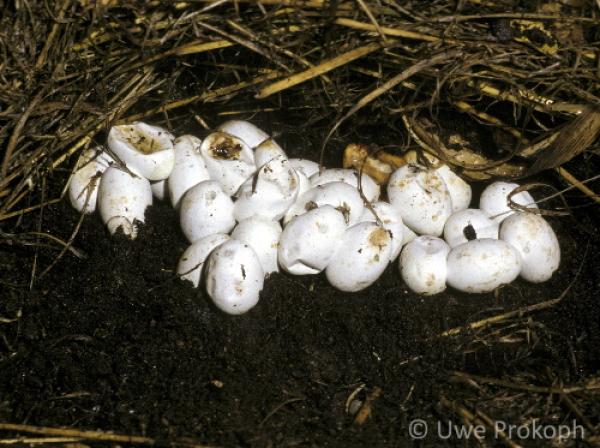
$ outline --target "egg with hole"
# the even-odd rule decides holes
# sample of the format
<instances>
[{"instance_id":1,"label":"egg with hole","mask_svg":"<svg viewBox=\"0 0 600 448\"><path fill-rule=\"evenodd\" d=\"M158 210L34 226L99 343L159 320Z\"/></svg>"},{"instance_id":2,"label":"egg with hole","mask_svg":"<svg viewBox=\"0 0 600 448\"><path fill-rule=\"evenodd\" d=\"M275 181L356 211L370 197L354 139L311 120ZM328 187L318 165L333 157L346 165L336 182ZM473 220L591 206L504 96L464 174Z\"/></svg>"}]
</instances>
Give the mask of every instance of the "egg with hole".
<instances>
[{"instance_id":1,"label":"egg with hole","mask_svg":"<svg viewBox=\"0 0 600 448\"><path fill-rule=\"evenodd\" d=\"M243 141L251 149L255 148L270 137L267 133L248 121L240 120L232 120L225 122L218 126L217 131L229 134Z\"/></svg>"},{"instance_id":2,"label":"egg with hole","mask_svg":"<svg viewBox=\"0 0 600 448\"><path fill-rule=\"evenodd\" d=\"M478 209L466 209L453 213L448 219L444 228L444 238L451 248L472 240L485 238L498 239L499 226L497 222L489 217L487 213Z\"/></svg>"}]
</instances>

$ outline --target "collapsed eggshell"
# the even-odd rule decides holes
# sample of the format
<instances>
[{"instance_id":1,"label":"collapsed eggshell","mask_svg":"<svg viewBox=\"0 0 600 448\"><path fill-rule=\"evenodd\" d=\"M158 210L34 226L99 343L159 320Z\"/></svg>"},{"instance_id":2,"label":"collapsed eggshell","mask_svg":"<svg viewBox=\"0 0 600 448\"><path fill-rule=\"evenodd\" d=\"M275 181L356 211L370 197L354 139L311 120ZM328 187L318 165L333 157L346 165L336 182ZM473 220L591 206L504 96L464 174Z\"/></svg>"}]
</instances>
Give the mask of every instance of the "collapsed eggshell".
<instances>
[{"instance_id":1,"label":"collapsed eggshell","mask_svg":"<svg viewBox=\"0 0 600 448\"><path fill-rule=\"evenodd\" d=\"M399 254L402 248L404 235L404 225L401 217L398 211L387 202L379 201L371 204L371 208L365 206L363 214L360 219L360 222L377 222L377 218L373 213L374 211L384 228L389 231L392 238L390 256L390 261L395 260Z\"/></svg>"},{"instance_id":2,"label":"collapsed eggshell","mask_svg":"<svg viewBox=\"0 0 600 448\"><path fill-rule=\"evenodd\" d=\"M299 187L299 181L298 176L285 157L278 156L262 166L254 176L246 181L239 189L234 208L234 217L238 221L257 215L276 220L280 220L297 198Z\"/></svg>"},{"instance_id":3,"label":"collapsed eggshell","mask_svg":"<svg viewBox=\"0 0 600 448\"><path fill-rule=\"evenodd\" d=\"M436 171L424 168L413 164L409 164L401 167L391 175L387 189L390 202L399 212L405 224L417 233L438 236L442 234L445 222L452 212L452 202L446 184Z\"/></svg>"},{"instance_id":4,"label":"collapsed eggshell","mask_svg":"<svg viewBox=\"0 0 600 448\"><path fill-rule=\"evenodd\" d=\"M479 239L486 238L497 239L499 226L498 223L490 218L487 213L479 209L466 209L454 213L447 219L444 229L444 238L451 248L475 239Z\"/></svg>"},{"instance_id":5,"label":"collapsed eggshell","mask_svg":"<svg viewBox=\"0 0 600 448\"><path fill-rule=\"evenodd\" d=\"M234 204L228 195L224 193L218 182L214 181L204 181L189 189L181 200L180 215L180 222L182 231L188 240L192 243L208 235L218 233L227 233L235 226L235 220L233 214Z\"/></svg>"},{"instance_id":6,"label":"collapsed eggshell","mask_svg":"<svg viewBox=\"0 0 600 448\"><path fill-rule=\"evenodd\" d=\"M250 122L241 120L230 120L218 126L217 131L223 132L231 135L245 142L247 146L252 149L257 147L261 143L269 138L268 134Z\"/></svg>"},{"instance_id":7,"label":"collapsed eggshell","mask_svg":"<svg viewBox=\"0 0 600 448\"><path fill-rule=\"evenodd\" d=\"M345 182L337 181L317 186L311 189L298 198L285 214L284 223L288 222L294 217L302 214L316 207L326 205L330 205L342 212L348 225L353 225L359 222L364 209L364 203L357 189Z\"/></svg>"},{"instance_id":8,"label":"collapsed eggshell","mask_svg":"<svg viewBox=\"0 0 600 448\"><path fill-rule=\"evenodd\" d=\"M289 159L291 165L296 171L300 170L309 178L315 174L319 172L319 164L313 161L306 159L297 158Z\"/></svg>"},{"instance_id":9,"label":"collapsed eggshell","mask_svg":"<svg viewBox=\"0 0 600 448\"><path fill-rule=\"evenodd\" d=\"M202 141L196 137L191 135L184 135L176 139L174 146L175 161L174 166L168 181L168 187L171 203L175 208L179 208L181 199L186 192L192 187L203 181L211 179L205 162L200 152Z\"/></svg>"},{"instance_id":10,"label":"collapsed eggshell","mask_svg":"<svg viewBox=\"0 0 600 448\"><path fill-rule=\"evenodd\" d=\"M487 213L493 219L499 223L501 222L513 213L513 209L510 208L508 196L515 189L520 186L515 183L496 181L487 186L482 193L480 199L479 208ZM526 191L522 191L512 196L511 200L515 203L528 208L539 209L530 193Z\"/></svg>"},{"instance_id":11,"label":"collapsed eggshell","mask_svg":"<svg viewBox=\"0 0 600 448\"><path fill-rule=\"evenodd\" d=\"M112 152L116 156L133 172L151 181L167 179L174 166L173 135L164 129L141 122L135 122L131 124L115 126L110 129L108 137L108 145Z\"/></svg>"},{"instance_id":12,"label":"collapsed eggshell","mask_svg":"<svg viewBox=\"0 0 600 448\"><path fill-rule=\"evenodd\" d=\"M446 242L439 238L431 236L421 236L416 238L405 246L401 254L399 263L400 273L407 286L413 291L419 294L432 295L442 292L446 289L447 266L446 261L450 248Z\"/></svg>"},{"instance_id":13,"label":"collapsed eggshell","mask_svg":"<svg viewBox=\"0 0 600 448\"><path fill-rule=\"evenodd\" d=\"M210 134L203 140L200 150L211 178L219 183L227 195L232 196L246 180L250 178L256 169L254 161L254 156L253 152L247 144L242 140L229 134L221 132L215 132Z\"/></svg>"},{"instance_id":14,"label":"collapsed eggshell","mask_svg":"<svg viewBox=\"0 0 600 448\"><path fill-rule=\"evenodd\" d=\"M125 234L135 238L135 221L145 222L145 209L152 204L152 193L149 181L142 177L132 175L115 166L111 166L105 170L102 176L98 192L98 207L102 220L107 225L112 218L120 218L112 221L109 230L113 234L121 225Z\"/></svg>"},{"instance_id":15,"label":"collapsed eggshell","mask_svg":"<svg viewBox=\"0 0 600 448\"><path fill-rule=\"evenodd\" d=\"M269 138L257 146L254 151L254 158L256 167L261 167L265 164L277 158L283 158L288 159L283 149L271 138Z\"/></svg>"},{"instance_id":16,"label":"collapsed eggshell","mask_svg":"<svg viewBox=\"0 0 600 448\"><path fill-rule=\"evenodd\" d=\"M367 201L371 202L378 201L380 194L380 186L366 173L360 173L356 170L352 169L326 169L319 173L316 173L310 177L311 183L313 187L324 185L331 182L344 182L358 189L358 179L361 179L360 184L364 195Z\"/></svg>"},{"instance_id":17,"label":"collapsed eggshell","mask_svg":"<svg viewBox=\"0 0 600 448\"><path fill-rule=\"evenodd\" d=\"M326 276L331 285L342 291L349 292L359 291L373 284L381 275L389 263L392 249L392 239L388 231L382 227L370 222L362 222L347 229L336 252L330 260L326 269Z\"/></svg>"},{"instance_id":18,"label":"collapsed eggshell","mask_svg":"<svg viewBox=\"0 0 600 448\"><path fill-rule=\"evenodd\" d=\"M177 273L180 279L191 281L194 287L198 287L200 283L204 265L207 258L214 249L230 239L229 235L222 233L217 233L202 238L195 242L186 249L180 258L177 268Z\"/></svg>"},{"instance_id":19,"label":"collapsed eggshell","mask_svg":"<svg viewBox=\"0 0 600 448\"><path fill-rule=\"evenodd\" d=\"M292 219L282 232L278 249L278 262L284 270L295 275L316 274L324 270L334 254L347 227L343 214L330 205L326 205L311 210Z\"/></svg>"},{"instance_id":20,"label":"collapsed eggshell","mask_svg":"<svg viewBox=\"0 0 600 448\"><path fill-rule=\"evenodd\" d=\"M264 273L257 255L249 245L238 240L230 239L219 246L211 253L207 261L206 282L206 289L216 307L228 314L237 315L245 313L256 305L259 299L259 294L263 287L264 279Z\"/></svg>"},{"instance_id":21,"label":"collapsed eggshell","mask_svg":"<svg viewBox=\"0 0 600 448\"><path fill-rule=\"evenodd\" d=\"M459 290L471 293L479 293L490 292L502 285L511 283L519 275L522 264L520 255L514 247L503 240L491 239L479 239L467 242L452 249L448 255L447 264L447 284Z\"/></svg>"},{"instance_id":22,"label":"collapsed eggshell","mask_svg":"<svg viewBox=\"0 0 600 448\"><path fill-rule=\"evenodd\" d=\"M500 238L514 247L519 251L522 261L521 277L530 282L537 283L547 281L559 267L561 254L558 240L551 226L539 215L527 212L518 212L503 220L500 230Z\"/></svg>"},{"instance_id":23,"label":"collapsed eggshell","mask_svg":"<svg viewBox=\"0 0 600 448\"><path fill-rule=\"evenodd\" d=\"M98 190L100 182L100 175L115 161L107 153L103 152L101 147L97 147L83 151L76 164L69 185L69 199L72 206L78 211L88 214L94 212L96 208Z\"/></svg>"},{"instance_id":24,"label":"collapsed eggshell","mask_svg":"<svg viewBox=\"0 0 600 448\"><path fill-rule=\"evenodd\" d=\"M243 220L234 228L231 237L247 244L255 251L259 259L265 275L279 271L277 257L278 259L278 246L280 237L282 232L282 228L278 222L270 220L260 216L255 216Z\"/></svg>"},{"instance_id":25,"label":"collapsed eggshell","mask_svg":"<svg viewBox=\"0 0 600 448\"><path fill-rule=\"evenodd\" d=\"M436 169L437 174L442 178L449 192L452 203L452 211L454 212L466 209L469 207L472 197L472 190L469 184L452 171L448 165L442 165Z\"/></svg>"}]
</instances>

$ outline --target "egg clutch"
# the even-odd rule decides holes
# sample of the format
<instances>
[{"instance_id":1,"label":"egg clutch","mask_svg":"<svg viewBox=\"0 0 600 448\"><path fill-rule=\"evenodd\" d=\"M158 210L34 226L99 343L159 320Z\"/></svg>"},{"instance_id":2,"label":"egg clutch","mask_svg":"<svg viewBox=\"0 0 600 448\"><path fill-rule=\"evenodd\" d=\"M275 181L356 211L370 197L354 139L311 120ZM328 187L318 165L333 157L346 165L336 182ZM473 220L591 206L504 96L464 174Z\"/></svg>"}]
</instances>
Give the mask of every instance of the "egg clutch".
<instances>
[{"instance_id":1,"label":"egg clutch","mask_svg":"<svg viewBox=\"0 0 600 448\"><path fill-rule=\"evenodd\" d=\"M83 151L68 183L71 205L82 213L93 213L96 209L111 234L119 230L131 239L136 238L138 223L144 223L146 209L155 199L168 200L179 213L181 230L191 244L180 257L176 273L195 287L204 286L215 305L228 314L243 314L257 304L265 277L280 270L296 275L312 275L324 272L329 282L341 291L356 292L374 283L390 263L399 258L399 272L409 289L428 296L442 292L448 286L470 293L489 292L520 277L531 282L547 281L560 264L560 248L553 229L539 214L533 197L513 183L495 182L486 187L479 200L479 209L469 208L472 200L471 187L447 166L430 156L427 165L414 161L398 168L388 179L386 201L381 199L381 186L365 173L352 169L321 169L317 163L303 159L289 159L281 148L269 135L249 122L235 120L224 123L202 140L189 134L176 138L165 129L139 122L110 128L106 152L100 147Z\"/></svg>"}]
</instances>

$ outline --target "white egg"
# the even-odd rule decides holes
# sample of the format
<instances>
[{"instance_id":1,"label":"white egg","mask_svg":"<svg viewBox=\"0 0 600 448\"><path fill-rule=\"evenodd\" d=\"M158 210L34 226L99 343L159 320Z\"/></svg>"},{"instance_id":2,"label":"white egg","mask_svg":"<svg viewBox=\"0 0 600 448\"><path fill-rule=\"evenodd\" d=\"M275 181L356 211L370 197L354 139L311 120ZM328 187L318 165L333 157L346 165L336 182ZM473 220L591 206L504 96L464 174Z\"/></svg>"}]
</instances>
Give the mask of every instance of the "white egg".
<instances>
[{"instance_id":1,"label":"white egg","mask_svg":"<svg viewBox=\"0 0 600 448\"><path fill-rule=\"evenodd\" d=\"M401 254L399 263L400 273L407 286L413 291L419 294L430 295L438 294L446 289L447 269L446 261L450 248L446 242L438 237L428 236L421 236L416 238L405 246Z\"/></svg>"},{"instance_id":2,"label":"white egg","mask_svg":"<svg viewBox=\"0 0 600 448\"><path fill-rule=\"evenodd\" d=\"M268 139L269 135L250 122L241 120L230 120L220 125L217 129L217 131L223 132L231 135L245 142L247 146L252 149L257 147L261 143Z\"/></svg>"},{"instance_id":3,"label":"white egg","mask_svg":"<svg viewBox=\"0 0 600 448\"><path fill-rule=\"evenodd\" d=\"M194 287L198 287L200 283L203 271L204 264L209 255L214 249L230 239L229 235L222 233L217 233L202 238L195 242L187 248L180 258L177 268L177 273L180 279L191 281Z\"/></svg>"},{"instance_id":4,"label":"white egg","mask_svg":"<svg viewBox=\"0 0 600 448\"><path fill-rule=\"evenodd\" d=\"M361 216L364 210L364 205L363 200L357 189L346 183L337 181L339 182L331 182L312 188L297 199L284 216L284 223L288 222L295 216L301 215L314 208L326 205L330 205L342 212L348 225L353 225L359 222Z\"/></svg>"},{"instance_id":5,"label":"white egg","mask_svg":"<svg viewBox=\"0 0 600 448\"><path fill-rule=\"evenodd\" d=\"M278 262L284 270L295 275L316 274L325 269L340 243L347 226L343 214L332 206L326 205L307 212L292 219L282 232L278 249Z\"/></svg>"},{"instance_id":6,"label":"white egg","mask_svg":"<svg viewBox=\"0 0 600 448\"><path fill-rule=\"evenodd\" d=\"M401 251L403 243L404 226L400 215L396 209L386 202L380 201L371 204L373 211L368 207L365 207L363 214L360 219L360 222L378 222L373 212L374 211L385 229L389 231L392 239L390 257L390 261L395 260Z\"/></svg>"},{"instance_id":7,"label":"white egg","mask_svg":"<svg viewBox=\"0 0 600 448\"><path fill-rule=\"evenodd\" d=\"M403 246L414 240L414 239L418 237L418 236L414 231L404 224L403 225L403 237L402 244Z\"/></svg>"},{"instance_id":8,"label":"white egg","mask_svg":"<svg viewBox=\"0 0 600 448\"><path fill-rule=\"evenodd\" d=\"M469 184L452 171L448 165L442 165L436 169L437 174L442 178L449 192L452 203L452 211L454 212L466 209L469 207L472 197L472 190Z\"/></svg>"},{"instance_id":9,"label":"white egg","mask_svg":"<svg viewBox=\"0 0 600 448\"><path fill-rule=\"evenodd\" d=\"M182 231L188 240L192 243L208 235L219 233L229 233L233 228L235 224L233 213L234 204L228 195L224 193L218 182L214 181L204 181L189 189L181 200L180 215L180 222Z\"/></svg>"},{"instance_id":10,"label":"white egg","mask_svg":"<svg viewBox=\"0 0 600 448\"><path fill-rule=\"evenodd\" d=\"M231 237L247 244L255 251L259 259L265 275L280 271L279 270L277 258L278 258L278 246L282 231L281 225L278 222L270 220L260 216L255 216L243 220L234 228Z\"/></svg>"},{"instance_id":11,"label":"white egg","mask_svg":"<svg viewBox=\"0 0 600 448\"><path fill-rule=\"evenodd\" d=\"M326 276L331 285L342 291L349 292L356 292L368 287L378 279L389 264L392 247L392 239L388 231L382 227L370 222L362 222L347 229L344 234L337 250L329 262L326 269Z\"/></svg>"},{"instance_id":12,"label":"white egg","mask_svg":"<svg viewBox=\"0 0 600 448\"><path fill-rule=\"evenodd\" d=\"M242 140L229 134L221 132L215 132L208 135L203 141L201 145L201 153L207 167L209 173L212 180L219 182L222 187L224 192L231 196L236 193L240 186L253 175L256 169L254 161L254 156L253 152L247 144Z\"/></svg>"},{"instance_id":13,"label":"white egg","mask_svg":"<svg viewBox=\"0 0 600 448\"><path fill-rule=\"evenodd\" d=\"M207 291L213 302L218 308L228 314L237 315L245 313L256 305L259 299L259 294L263 287L264 279L264 273L257 255L249 245L240 241L230 239L219 246L211 253L207 261L206 282Z\"/></svg>"},{"instance_id":14,"label":"white egg","mask_svg":"<svg viewBox=\"0 0 600 448\"><path fill-rule=\"evenodd\" d=\"M500 229L500 238L510 244L518 250L522 259L521 277L530 282L537 283L547 281L559 267L561 254L558 240L551 226L539 215L527 212L518 212L504 220Z\"/></svg>"},{"instance_id":15,"label":"white egg","mask_svg":"<svg viewBox=\"0 0 600 448\"><path fill-rule=\"evenodd\" d=\"M325 169L320 173L316 173L310 177L313 187L324 185L331 182L344 182L358 189L358 179L360 175L361 181L362 193L369 202L373 202L378 200L380 195L380 187L368 174L364 173L360 174L357 170L351 169Z\"/></svg>"},{"instance_id":16,"label":"white egg","mask_svg":"<svg viewBox=\"0 0 600 448\"><path fill-rule=\"evenodd\" d=\"M297 196L300 197L305 193L312 188L309 178L305 175L303 171L298 169L295 169L296 174L298 178L298 186L299 184L298 192Z\"/></svg>"},{"instance_id":17,"label":"white egg","mask_svg":"<svg viewBox=\"0 0 600 448\"><path fill-rule=\"evenodd\" d=\"M170 174L174 164L174 157L173 144L174 136L165 129L140 122L135 122L129 125L114 126L110 129L108 137L108 145L111 150L132 172L152 181L166 179Z\"/></svg>"},{"instance_id":18,"label":"white egg","mask_svg":"<svg viewBox=\"0 0 600 448\"><path fill-rule=\"evenodd\" d=\"M448 255L447 264L447 284L459 290L471 293L477 293L490 292L502 285L511 283L520 273L522 262L518 251L512 246L504 241L495 239L479 239L467 242L452 249Z\"/></svg>"},{"instance_id":19,"label":"white egg","mask_svg":"<svg viewBox=\"0 0 600 448\"><path fill-rule=\"evenodd\" d=\"M167 180L160 180L158 181L153 181L149 184L151 184L151 190L154 198L160 201L164 200L168 193L168 185Z\"/></svg>"},{"instance_id":20,"label":"white egg","mask_svg":"<svg viewBox=\"0 0 600 448\"><path fill-rule=\"evenodd\" d=\"M98 193L98 207L102 220L108 227L112 235L121 226L124 233L132 238L136 237L135 221L145 222L145 209L152 204L152 193L150 183L147 179L130 174L115 166L110 166L102 175Z\"/></svg>"},{"instance_id":21,"label":"white egg","mask_svg":"<svg viewBox=\"0 0 600 448\"><path fill-rule=\"evenodd\" d=\"M234 208L234 217L238 221L257 215L276 220L280 220L297 198L299 187L299 181L298 176L285 157L279 156L263 165L254 176L246 181L239 189Z\"/></svg>"},{"instance_id":22,"label":"white egg","mask_svg":"<svg viewBox=\"0 0 600 448\"><path fill-rule=\"evenodd\" d=\"M300 170L309 178L315 174L319 172L319 164L313 161L306 159L297 158L289 159L291 165L296 171Z\"/></svg>"},{"instance_id":23,"label":"white egg","mask_svg":"<svg viewBox=\"0 0 600 448\"><path fill-rule=\"evenodd\" d=\"M265 164L275 159L282 159L280 158L288 159L284 151L273 139L269 138L256 147L254 151L254 158L256 167L261 167Z\"/></svg>"},{"instance_id":24,"label":"white egg","mask_svg":"<svg viewBox=\"0 0 600 448\"><path fill-rule=\"evenodd\" d=\"M470 240L486 238L497 239L499 227L498 223L490 218L487 213L479 209L466 209L453 213L448 219L444 228L444 238L451 248L465 243Z\"/></svg>"},{"instance_id":25,"label":"white egg","mask_svg":"<svg viewBox=\"0 0 600 448\"><path fill-rule=\"evenodd\" d=\"M493 219L500 223L514 212L510 207L508 197L513 190L520 186L515 183L497 181L487 186L481 194L479 208L487 213ZM511 200L515 203L530 208L539 209L530 193L525 190L512 196Z\"/></svg>"},{"instance_id":26,"label":"white egg","mask_svg":"<svg viewBox=\"0 0 600 448\"><path fill-rule=\"evenodd\" d=\"M401 167L391 175L387 189L390 202L400 213L405 224L418 234L437 236L442 234L445 222L452 212L452 201L444 180L435 171L415 165L410 164Z\"/></svg>"},{"instance_id":27,"label":"white egg","mask_svg":"<svg viewBox=\"0 0 600 448\"><path fill-rule=\"evenodd\" d=\"M174 167L168 180L168 187L171 203L175 208L179 208L181 199L188 190L199 183L211 179L205 162L200 152L202 141L196 137L189 134L176 138L174 147L175 159Z\"/></svg>"},{"instance_id":28,"label":"white egg","mask_svg":"<svg viewBox=\"0 0 600 448\"><path fill-rule=\"evenodd\" d=\"M87 214L92 213L96 210L97 195L99 187L101 175L114 161L107 153L103 152L101 147L95 147L97 148L84 150L80 156L75 166L73 175L70 180L69 189L69 197L71 205L77 210Z\"/></svg>"}]
</instances>

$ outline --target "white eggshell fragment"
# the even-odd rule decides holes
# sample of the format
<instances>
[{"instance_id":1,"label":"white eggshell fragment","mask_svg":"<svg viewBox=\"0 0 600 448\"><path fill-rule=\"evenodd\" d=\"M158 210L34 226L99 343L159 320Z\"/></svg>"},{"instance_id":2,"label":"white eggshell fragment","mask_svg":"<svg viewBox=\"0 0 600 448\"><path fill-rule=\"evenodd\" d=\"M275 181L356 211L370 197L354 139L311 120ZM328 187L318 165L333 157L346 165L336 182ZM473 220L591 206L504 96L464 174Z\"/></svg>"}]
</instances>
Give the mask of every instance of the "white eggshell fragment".
<instances>
[{"instance_id":1,"label":"white eggshell fragment","mask_svg":"<svg viewBox=\"0 0 600 448\"><path fill-rule=\"evenodd\" d=\"M232 196L247 179L251 177L255 170L254 156L253 152L247 144L242 140L229 134L221 132L215 132L208 135L203 141L201 145L201 153L207 167L211 179L217 181L222 186L223 190L227 195Z\"/></svg>"},{"instance_id":2,"label":"white eggshell fragment","mask_svg":"<svg viewBox=\"0 0 600 448\"><path fill-rule=\"evenodd\" d=\"M259 299L259 294L263 287L264 279L264 273L257 255L249 245L240 241L231 239L218 246L210 255L207 263L206 280L206 286L208 294L218 308L228 314L237 315L245 313L256 305Z\"/></svg>"},{"instance_id":3,"label":"white eggshell fragment","mask_svg":"<svg viewBox=\"0 0 600 448\"><path fill-rule=\"evenodd\" d=\"M448 255L447 264L447 284L463 292L476 293L490 292L504 284L508 284L515 280L520 272L522 264L521 258L517 250L511 245L502 240L492 239L480 239L467 242L452 249Z\"/></svg>"},{"instance_id":4,"label":"white eggshell fragment","mask_svg":"<svg viewBox=\"0 0 600 448\"><path fill-rule=\"evenodd\" d=\"M445 222L452 212L452 202L446 184L436 171L424 168L416 165L409 164L401 167L393 173L389 180L387 191L390 202L400 213L405 224L417 233L438 236L442 234Z\"/></svg>"},{"instance_id":5,"label":"white eggshell fragment","mask_svg":"<svg viewBox=\"0 0 600 448\"><path fill-rule=\"evenodd\" d=\"M436 169L437 174L442 178L449 192L452 203L452 211L454 212L466 209L469 207L472 197L472 190L469 184L452 171L448 165L443 165Z\"/></svg>"},{"instance_id":6,"label":"white eggshell fragment","mask_svg":"<svg viewBox=\"0 0 600 448\"><path fill-rule=\"evenodd\" d=\"M357 170L347 168L349 169L327 169L310 177L313 187L324 185L331 182L344 182L358 189L358 180L360 175L362 192L367 200L370 202L378 201L380 194L380 187L368 174L364 173L360 174Z\"/></svg>"},{"instance_id":7,"label":"white eggshell fragment","mask_svg":"<svg viewBox=\"0 0 600 448\"><path fill-rule=\"evenodd\" d=\"M317 274L326 268L336 250L347 227L343 214L332 206L327 205L314 209L292 219L282 232L278 249L278 262L284 270L295 275Z\"/></svg>"},{"instance_id":8,"label":"white eggshell fragment","mask_svg":"<svg viewBox=\"0 0 600 448\"><path fill-rule=\"evenodd\" d=\"M262 166L254 176L246 181L240 188L237 195L238 197L234 207L234 217L238 221L257 215L276 220L280 220L297 198L299 187L299 180L295 171L284 156L278 156Z\"/></svg>"},{"instance_id":9,"label":"white eggshell fragment","mask_svg":"<svg viewBox=\"0 0 600 448\"><path fill-rule=\"evenodd\" d=\"M389 263L392 249L392 240L389 231L374 223L363 222L347 229L337 250L329 262L326 269L326 276L331 285L342 291L349 292L356 292L368 287L380 277Z\"/></svg>"},{"instance_id":10,"label":"white eggshell fragment","mask_svg":"<svg viewBox=\"0 0 600 448\"><path fill-rule=\"evenodd\" d=\"M166 180L162 180L158 181L154 181L150 183L153 196L155 198L160 201L164 200L167 195L168 185Z\"/></svg>"},{"instance_id":11,"label":"white eggshell fragment","mask_svg":"<svg viewBox=\"0 0 600 448\"><path fill-rule=\"evenodd\" d=\"M112 165L103 173L98 193L98 207L102 220L107 225L112 218L120 218L117 220L113 220L108 230L113 234L122 224L124 233L135 238L134 226L136 221L145 222L145 209L152 204L152 193L150 183L147 179L130 174Z\"/></svg>"},{"instance_id":12,"label":"white eggshell fragment","mask_svg":"<svg viewBox=\"0 0 600 448\"><path fill-rule=\"evenodd\" d=\"M252 149L257 147L260 144L269 138L268 134L250 122L241 120L230 120L218 126L217 131L229 134L245 142L247 146Z\"/></svg>"},{"instance_id":13,"label":"white eggshell fragment","mask_svg":"<svg viewBox=\"0 0 600 448\"><path fill-rule=\"evenodd\" d=\"M210 254L214 249L230 239L229 235L222 233L217 233L202 238L195 242L187 248L180 258L177 268L177 273L180 279L191 281L194 287L198 287L200 283L202 275L204 263Z\"/></svg>"},{"instance_id":14,"label":"white eggshell fragment","mask_svg":"<svg viewBox=\"0 0 600 448\"><path fill-rule=\"evenodd\" d=\"M94 212L96 208L97 196L101 175L114 161L107 153L103 152L101 146L93 149L88 149L82 152L76 164L74 173L70 180L69 189L69 197L71 205L78 211L88 214Z\"/></svg>"},{"instance_id":15,"label":"white eggshell fragment","mask_svg":"<svg viewBox=\"0 0 600 448\"><path fill-rule=\"evenodd\" d=\"M413 291L419 294L428 295L433 295L441 292L446 289L446 284L447 270L446 261L450 248L446 242L439 238L431 236L421 236L416 238L405 246L400 257L399 267L401 276L408 287Z\"/></svg>"},{"instance_id":16,"label":"white eggshell fragment","mask_svg":"<svg viewBox=\"0 0 600 448\"><path fill-rule=\"evenodd\" d=\"M451 248L475 239L479 239L486 238L497 239L499 227L498 223L490 218L484 211L477 209L465 209L454 213L447 219L444 229L444 238Z\"/></svg>"},{"instance_id":17,"label":"white eggshell fragment","mask_svg":"<svg viewBox=\"0 0 600 448\"><path fill-rule=\"evenodd\" d=\"M491 218L499 223L515 212L510 208L508 196L514 190L520 186L515 183L497 181L487 186L482 193L480 199L479 208L487 213ZM526 191L522 191L512 196L511 200L515 203L528 208L539 209L530 193Z\"/></svg>"},{"instance_id":18,"label":"white eggshell fragment","mask_svg":"<svg viewBox=\"0 0 600 448\"><path fill-rule=\"evenodd\" d=\"M211 179L205 162L200 152L202 141L196 137L191 135L184 135L176 139L174 145L175 161L174 166L168 181L168 187L171 203L175 208L179 208L181 197L192 187L203 181Z\"/></svg>"},{"instance_id":19,"label":"white eggshell fragment","mask_svg":"<svg viewBox=\"0 0 600 448\"><path fill-rule=\"evenodd\" d=\"M192 243L208 235L219 233L227 233L233 229L235 222L233 215L234 204L228 195L224 193L218 182L214 181L204 181L188 190L181 201L180 214L180 222L182 231L188 240Z\"/></svg>"},{"instance_id":20,"label":"white eggshell fragment","mask_svg":"<svg viewBox=\"0 0 600 448\"><path fill-rule=\"evenodd\" d=\"M166 179L170 174L174 164L173 135L164 129L141 122L135 122L128 125L113 126L109 131L108 140L108 145L111 150L132 172L144 177L149 180L153 181Z\"/></svg>"},{"instance_id":21,"label":"white eggshell fragment","mask_svg":"<svg viewBox=\"0 0 600 448\"><path fill-rule=\"evenodd\" d=\"M353 225L359 222L361 216L364 210L364 203L357 189L344 182L336 181L317 186L304 193L289 209L284 218L284 223L288 222L295 216L301 215L312 209L325 205L330 205L342 212L348 225Z\"/></svg>"},{"instance_id":22,"label":"white eggshell fragment","mask_svg":"<svg viewBox=\"0 0 600 448\"><path fill-rule=\"evenodd\" d=\"M284 151L273 139L269 138L256 147L254 151L254 158L256 167L261 167L265 164L277 158L281 158L288 159Z\"/></svg>"},{"instance_id":23,"label":"white eggshell fragment","mask_svg":"<svg viewBox=\"0 0 600 448\"><path fill-rule=\"evenodd\" d=\"M315 174L319 172L319 164L313 161L306 159L297 158L289 159L291 165L296 171L300 170L309 178Z\"/></svg>"},{"instance_id":24,"label":"white eggshell fragment","mask_svg":"<svg viewBox=\"0 0 600 448\"><path fill-rule=\"evenodd\" d=\"M500 238L516 248L521 255L522 263L521 277L530 282L536 283L543 282L550 279L552 275L559 267L561 254L558 240L551 226L539 215L526 212L517 212L504 220L500 229Z\"/></svg>"},{"instance_id":25,"label":"white eggshell fragment","mask_svg":"<svg viewBox=\"0 0 600 448\"><path fill-rule=\"evenodd\" d=\"M259 216L256 216L242 220L234 229L230 237L248 244L255 251L259 259L265 275L279 271L277 257L278 259L278 247L279 241L282 231L281 225L277 222Z\"/></svg>"},{"instance_id":26,"label":"white eggshell fragment","mask_svg":"<svg viewBox=\"0 0 600 448\"><path fill-rule=\"evenodd\" d=\"M385 229L389 231L392 239L390 257L390 261L395 260L400 253L403 243L404 226L399 212L387 202L379 201L371 204L372 211L369 207L365 207L363 214L360 219L361 222L377 222L377 219L373 212L374 211Z\"/></svg>"}]
</instances>

